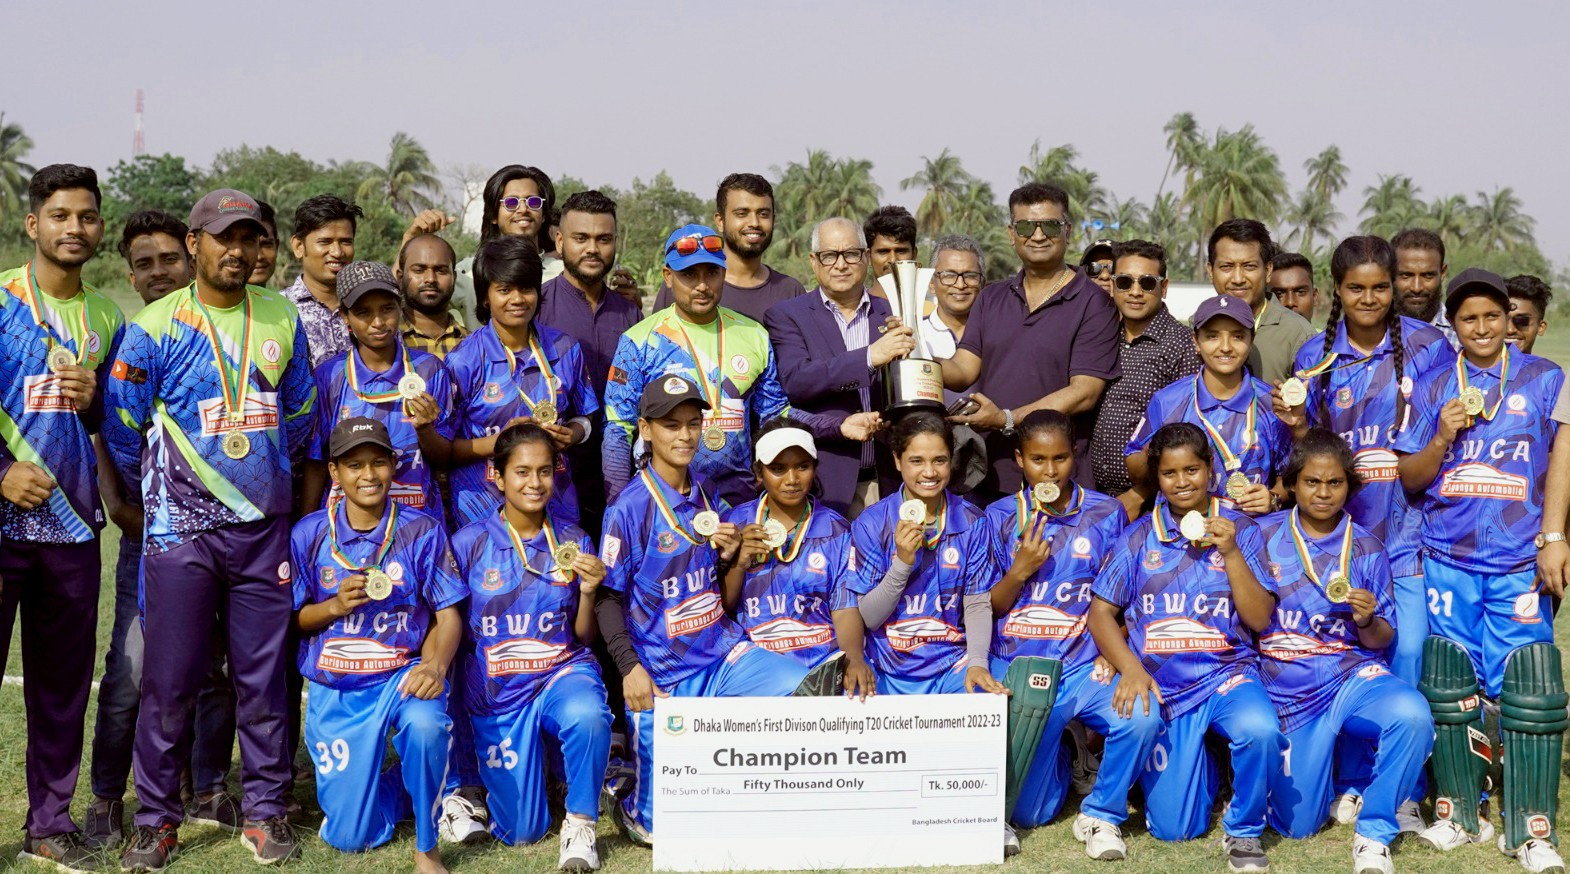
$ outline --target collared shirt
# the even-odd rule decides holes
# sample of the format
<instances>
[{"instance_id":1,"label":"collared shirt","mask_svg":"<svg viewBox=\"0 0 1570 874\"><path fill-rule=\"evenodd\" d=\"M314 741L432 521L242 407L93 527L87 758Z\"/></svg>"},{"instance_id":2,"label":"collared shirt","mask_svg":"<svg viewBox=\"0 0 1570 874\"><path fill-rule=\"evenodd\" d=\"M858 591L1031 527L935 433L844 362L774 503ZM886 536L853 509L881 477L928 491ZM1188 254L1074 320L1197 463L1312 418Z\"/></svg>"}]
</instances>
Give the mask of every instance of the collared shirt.
<instances>
[{"instance_id":1,"label":"collared shirt","mask_svg":"<svg viewBox=\"0 0 1570 874\"><path fill-rule=\"evenodd\" d=\"M1213 472L1210 488L1212 494L1225 495L1224 484L1230 473L1225 463L1225 454L1201 422L1201 417L1217 431L1251 483L1269 486L1284 466L1292 448L1292 431L1277 417L1272 408L1271 388L1260 380L1245 376L1242 385L1227 399L1218 399L1210 392L1200 372L1161 389L1153 396L1144 417L1136 427L1126 449L1127 454L1144 451L1155 431L1167 423L1187 422L1205 429L1212 444ZM1251 409L1255 420L1253 434L1249 434L1248 421Z\"/></svg>"},{"instance_id":2,"label":"collared shirt","mask_svg":"<svg viewBox=\"0 0 1570 874\"><path fill-rule=\"evenodd\" d=\"M805 288L799 280L766 266L769 275L759 286L747 287L738 286L726 281L722 288L719 304L762 324L768 309L778 303L806 293ZM669 287L662 283L656 294L651 312L657 312L671 306L673 301Z\"/></svg>"},{"instance_id":3,"label":"collared shirt","mask_svg":"<svg viewBox=\"0 0 1570 874\"><path fill-rule=\"evenodd\" d=\"M855 607L853 597L844 584L849 574L850 523L832 509L810 497L812 513L798 549L791 551L799 532L791 530L785 545L768 553L763 562L746 570L741 599L735 615L754 644L791 657L812 667L837 650L831 611ZM760 498L739 505L725 515L725 521L744 527L757 521Z\"/></svg>"},{"instance_id":4,"label":"collared shirt","mask_svg":"<svg viewBox=\"0 0 1570 874\"><path fill-rule=\"evenodd\" d=\"M1455 330L1448 319L1443 306L1441 306L1436 313L1430 324L1441 332L1454 350L1459 352L1461 348L1460 342Z\"/></svg>"},{"instance_id":5,"label":"collared shirt","mask_svg":"<svg viewBox=\"0 0 1570 874\"><path fill-rule=\"evenodd\" d=\"M1201 365L1194 345L1192 331L1174 317L1163 303L1140 335L1128 340L1120 326L1118 337L1120 376L1108 385L1103 395L1090 446L1091 457L1097 489L1111 495L1120 495L1132 487L1125 459L1128 442L1156 392L1182 378L1198 372Z\"/></svg>"},{"instance_id":6,"label":"collared shirt","mask_svg":"<svg viewBox=\"0 0 1570 874\"><path fill-rule=\"evenodd\" d=\"M597 397L603 399L610 368L621 335L641 320L641 311L637 305L608 288L602 290L598 306L591 304L586 295L563 274L543 284L535 323L547 325L578 340L583 352L588 375Z\"/></svg>"},{"instance_id":7,"label":"collared shirt","mask_svg":"<svg viewBox=\"0 0 1570 874\"><path fill-rule=\"evenodd\" d=\"M401 332L404 344L412 350L417 350L434 356L439 360L444 360L470 333L454 311L450 316L451 320L447 329L433 338L420 333L411 322L405 320Z\"/></svg>"},{"instance_id":8,"label":"collared shirt","mask_svg":"<svg viewBox=\"0 0 1570 874\"><path fill-rule=\"evenodd\" d=\"M299 320L304 330L310 357L310 365L313 370L325 361L350 348L350 332L340 312L330 309L317 300L306 285L303 275L282 291L283 296L293 302L299 314Z\"/></svg>"},{"instance_id":9,"label":"collared shirt","mask_svg":"<svg viewBox=\"0 0 1570 874\"><path fill-rule=\"evenodd\" d=\"M389 675L420 660L421 649L435 612L462 603L468 594L454 572L454 562L443 523L419 511L401 508L389 535L394 541L379 566L392 581L392 594L383 601L371 600L300 641L298 669L308 680L342 690L366 688L384 682ZM290 538L291 563L295 572L292 584L294 610L337 597L340 581L374 565L382 552L389 503L376 527L361 533L348 524L346 502L338 501L330 508L309 513L296 524ZM353 567L345 568L335 556L328 524L329 514L335 514L339 554Z\"/></svg>"},{"instance_id":10,"label":"collared shirt","mask_svg":"<svg viewBox=\"0 0 1570 874\"><path fill-rule=\"evenodd\" d=\"M871 342L869 320L870 298L864 287L853 316L847 321L840 307L820 288L818 293L825 308L831 313L847 351L869 347ZM862 467L871 468L874 463L874 449L872 441L863 441L860 446ZM864 383L858 389L861 410L871 410L871 383ZM870 368L870 350L867 354Z\"/></svg>"},{"instance_id":11,"label":"collared shirt","mask_svg":"<svg viewBox=\"0 0 1570 874\"><path fill-rule=\"evenodd\" d=\"M578 640L575 628L580 602L580 576L562 573L552 557L543 529L522 543L524 554L517 553L504 513L494 511L489 517L466 526L453 536L452 545L459 579L467 594L468 653L460 657L465 677L465 701L472 714L513 713L530 702L563 671L572 668L598 670L592 651ZM556 544L574 543L587 555L596 552L583 530L556 516L549 519Z\"/></svg>"},{"instance_id":12,"label":"collared shirt","mask_svg":"<svg viewBox=\"0 0 1570 874\"><path fill-rule=\"evenodd\" d=\"M937 360L952 358L958 347L959 338L951 327L941 319L934 308L921 322L921 342L927 357ZM944 400L945 406L951 405L961 397L973 391L976 386L973 384L957 391L944 388Z\"/></svg>"},{"instance_id":13,"label":"collared shirt","mask_svg":"<svg viewBox=\"0 0 1570 874\"><path fill-rule=\"evenodd\" d=\"M1253 342L1247 362L1251 374L1271 385L1283 380L1290 374L1295 357L1301 348L1315 333L1312 324L1301 316L1278 303L1272 304L1267 295L1264 309L1257 314Z\"/></svg>"}]
</instances>

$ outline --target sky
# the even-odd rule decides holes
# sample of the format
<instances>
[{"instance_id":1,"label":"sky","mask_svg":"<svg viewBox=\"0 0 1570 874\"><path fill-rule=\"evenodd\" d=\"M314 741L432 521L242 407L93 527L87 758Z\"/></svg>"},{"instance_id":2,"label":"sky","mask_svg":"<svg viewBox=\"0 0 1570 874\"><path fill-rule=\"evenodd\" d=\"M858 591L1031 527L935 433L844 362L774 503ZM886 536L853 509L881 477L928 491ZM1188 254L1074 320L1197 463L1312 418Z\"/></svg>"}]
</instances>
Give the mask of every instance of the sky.
<instances>
[{"instance_id":1,"label":"sky","mask_svg":"<svg viewBox=\"0 0 1570 874\"><path fill-rule=\"evenodd\" d=\"M145 140L148 153L172 152L204 166L216 151L244 143L296 150L309 158L381 160L395 131L413 134L442 169L474 163L487 170L515 161L617 187L668 169L677 184L706 197L729 171L763 172L804 158L809 147L872 160L885 201L915 207L921 195L898 184L946 146L1001 194L1012 188L1032 143L1072 143L1115 196L1152 200L1168 160L1162 127L1175 112L1192 111L1207 132L1252 123L1279 156L1294 191L1304 183L1303 162L1334 142L1351 172L1338 205L1352 233L1363 190L1382 174L1407 173L1427 197L1513 187L1537 222L1537 242L1558 266L1570 265L1570 201L1563 162L1570 135L1570 71L1559 42L1570 27L1570 4L1550 2L1317 2L1313 3L988 0L739 3L615 0L569 3L274 0L254 5L235 3L5 0L0 20L12 37L0 108L35 140L32 164L72 161L105 169L131 154L135 90L146 92Z\"/></svg>"}]
</instances>

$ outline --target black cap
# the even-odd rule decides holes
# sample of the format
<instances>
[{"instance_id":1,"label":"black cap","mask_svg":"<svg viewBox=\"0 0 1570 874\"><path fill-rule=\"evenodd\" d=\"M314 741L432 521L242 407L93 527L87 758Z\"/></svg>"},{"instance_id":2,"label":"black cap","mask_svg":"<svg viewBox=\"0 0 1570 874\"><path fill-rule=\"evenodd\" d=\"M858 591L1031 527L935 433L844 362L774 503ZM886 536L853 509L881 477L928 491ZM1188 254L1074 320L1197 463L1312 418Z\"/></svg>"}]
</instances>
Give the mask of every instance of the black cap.
<instances>
[{"instance_id":1,"label":"black cap","mask_svg":"<svg viewBox=\"0 0 1570 874\"><path fill-rule=\"evenodd\" d=\"M379 421L365 417L354 417L341 420L332 430L329 440L329 458L335 460L353 449L363 445L374 445L382 448L390 453L397 454L386 426Z\"/></svg>"},{"instance_id":2,"label":"black cap","mask_svg":"<svg viewBox=\"0 0 1570 874\"><path fill-rule=\"evenodd\" d=\"M1112 257L1114 250L1114 242L1109 239L1100 239L1093 242L1085 252L1081 261L1081 266L1085 266L1096 260L1098 253L1104 252L1106 257Z\"/></svg>"},{"instance_id":3,"label":"black cap","mask_svg":"<svg viewBox=\"0 0 1570 874\"><path fill-rule=\"evenodd\" d=\"M1509 309L1509 295L1504 280L1498 274L1479 268L1468 268L1457 275L1449 284L1445 300L1446 318L1452 318L1465 298L1476 296L1486 296L1495 300L1507 313Z\"/></svg>"},{"instance_id":4,"label":"black cap","mask_svg":"<svg viewBox=\"0 0 1570 874\"><path fill-rule=\"evenodd\" d=\"M639 413L641 418L654 419L664 416L683 403L695 402L703 409L710 409L710 404L704 397L696 384L682 376L672 374L658 378L646 385L641 395Z\"/></svg>"},{"instance_id":5,"label":"black cap","mask_svg":"<svg viewBox=\"0 0 1570 874\"><path fill-rule=\"evenodd\" d=\"M344 266L336 276L336 288L341 306L350 309L362 296L375 291L383 291L391 294L396 298L400 297L401 293L392 271L387 265L372 261L354 261Z\"/></svg>"}]
</instances>

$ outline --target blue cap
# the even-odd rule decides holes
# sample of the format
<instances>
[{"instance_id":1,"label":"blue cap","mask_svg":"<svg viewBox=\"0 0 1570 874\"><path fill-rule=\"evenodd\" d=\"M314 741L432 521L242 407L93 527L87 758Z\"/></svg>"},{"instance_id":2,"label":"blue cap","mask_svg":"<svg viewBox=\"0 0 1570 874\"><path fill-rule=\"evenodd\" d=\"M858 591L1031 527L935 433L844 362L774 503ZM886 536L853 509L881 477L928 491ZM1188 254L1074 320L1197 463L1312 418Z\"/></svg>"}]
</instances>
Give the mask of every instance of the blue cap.
<instances>
[{"instance_id":1,"label":"blue cap","mask_svg":"<svg viewBox=\"0 0 1570 874\"><path fill-rule=\"evenodd\" d=\"M719 237L718 233L712 228L699 224L689 224L676 230L667 238L664 249L665 265L675 271L679 271L695 265L706 263L726 267L726 260L723 248L716 252L708 252L701 244L695 253L685 256L678 255L673 247L678 239L695 238L700 240L705 237Z\"/></svg>"},{"instance_id":2,"label":"blue cap","mask_svg":"<svg viewBox=\"0 0 1570 874\"><path fill-rule=\"evenodd\" d=\"M1228 317L1252 332L1254 325L1254 315L1249 305L1239 298L1226 294L1218 294L1201 302L1196 310L1192 320L1192 329L1197 330L1216 317Z\"/></svg>"}]
</instances>

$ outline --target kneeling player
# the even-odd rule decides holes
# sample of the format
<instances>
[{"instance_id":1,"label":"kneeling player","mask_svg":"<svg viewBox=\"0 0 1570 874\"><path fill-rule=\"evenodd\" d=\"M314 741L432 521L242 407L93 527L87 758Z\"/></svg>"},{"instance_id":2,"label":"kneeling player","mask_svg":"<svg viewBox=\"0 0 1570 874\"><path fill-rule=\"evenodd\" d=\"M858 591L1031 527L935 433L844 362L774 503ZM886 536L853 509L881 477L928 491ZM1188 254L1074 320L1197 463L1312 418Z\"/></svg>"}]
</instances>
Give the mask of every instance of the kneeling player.
<instances>
[{"instance_id":1,"label":"kneeling player","mask_svg":"<svg viewBox=\"0 0 1570 874\"><path fill-rule=\"evenodd\" d=\"M1333 752L1338 742L1373 746L1373 768L1356 821L1353 856L1355 874L1391 874L1390 844L1399 831L1395 815L1433 747L1433 722L1422 694L1388 670L1382 653L1394 638L1395 601L1391 571L1384 545L1343 511L1361 484L1348 445L1334 433L1311 428L1296 445L1282 476L1296 500L1296 508L1261 518L1279 602L1272 623L1260 637L1261 675L1281 718L1287 742L1280 769L1272 773L1269 820L1273 829L1293 839L1307 837L1324 826L1331 807Z\"/></svg>"},{"instance_id":2,"label":"kneeling player","mask_svg":"<svg viewBox=\"0 0 1570 874\"><path fill-rule=\"evenodd\" d=\"M1229 742L1233 794L1223 821L1229 868L1233 871L1266 871L1268 864L1260 839L1265 826L1268 779L1282 747L1276 712L1259 679L1253 636L1268 626L1275 606L1274 583L1265 571L1263 541L1257 525L1245 515L1225 508L1209 491L1213 456L1204 432L1190 423L1164 425L1151 437L1148 460L1160 494L1151 513L1129 526L1095 580L1089 625L1099 650L1121 674L1112 703L1122 717L1153 711L1158 703L1167 722L1142 777L1149 833L1161 840L1190 840L1205 832L1219 781L1203 744L1206 731L1214 731ZM1120 611L1126 620L1128 640L1116 622Z\"/></svg>"},{"instance_id":3,"label":"kneeling player","mask_svg":"<svg viewBox=\"0 0 1570 874\"><path fill-rule=\"evenodd\" d=\"M321 839L342 851L361 851L390 841L397 821L415 812L417 871L445 872L437 849L436 818L451 740L451 722L445 707L445 678L463 631L458 607L466 593L452 573L452 557L442 523L418 510L402 509L387 498L397 459L385 425L365 417L341 420L330 435L328 472L345 497L301 519L291 535L296 621L303 634L299 666L309 685L304 740L316 759L318 802L324 814ZM399 757L398 766L382 771L389 734Z\"/></svg>"},{"instance_id":4,"label":"kneeling player","mask_svg":"<svg viewBox=\"0 0 1570 874\"><path fill-rule=\"evenodd\" d=\"M991 671L1012 689L1010 732L1010 774L1024 772L1009 823L1031 829L1057 816L1069 788L1070 769L1057 752L1067 721L1077 718L1107 738L1103 764L1072 828L1091 858L1116 861L1126 855L1119 825L1127 818L1127 794L1139 767L1148 757L1160 725L1159 713L1136 711L1131 718L1120 718L1113 709L1112 668L1100 655L1085 626L1093 581L1125 526L1124 508L1116 499L1075 485L1072 422L1057 411L1039 410L1028 414L1019 425L1016 458L1025 477L1021 492L992 504L987 510L995 565L1007 570L989 592L996 623L991 652ZM1016 713L1029 696L1027 674L1040 670L1061 671L1061 680L1052 686L1049 712L1029 720ZM1030 762L1024 753L1039 737L1042 747Z\"/></svg>"},{"instance_id":5,"label":"kneeling player","mask_svg":"<svg viewBox=\"0 0 1570 874\"><path fill-rule=\"evenodd\" d=\"M594 654L588 647L597 633L592 604L605 572L582 529L547 511L553 495L558 450L549 432L537 424L512 425L497 437L493 459L504 501L501 510L460 530L452 539L458 570L468 589L468 630L474 642L473 653L464 660L466 708L471 715L495 837L509 844L534 843L546 833L550 823L544 776L547 759L566 771L566 814L560 832L559 866L566 871L591 871L600 867L595 837L599 795L610 751L611 716Z\"/></svg>"},{"instance_id":6,"label":"kneeling player","mask_svg":"<svg viewBox=\"0 0 1570 874\"><path fill-rule=\"evenodd\" d=\"M1556 425L1550 414L1564 383L1564 373L1551 362L1505 344L1509 300L1503 281L1492 273L1470 268L1450 283L1445 306L1462 348L1452 365L1433 370L1413 394L1412 415L1395 443L1403 487L1421 493L1422 533L1431 636L1425 643L1420 689L1429 700L1436 724L1433 776L1437 822L1419 835L1423 842L1442 851L1491 838L1494 829L1476 803L1490 762L1482 735L1483 696L1497 701L1503 752L1503 818L1505 829L1498 846L1532 872L1564 869L1554 839L1566 697L1559 655L1553 644L1551 602L1536 582L1536 548L1544 546L1543 495Z\"/></svg>"}]
</instances>

